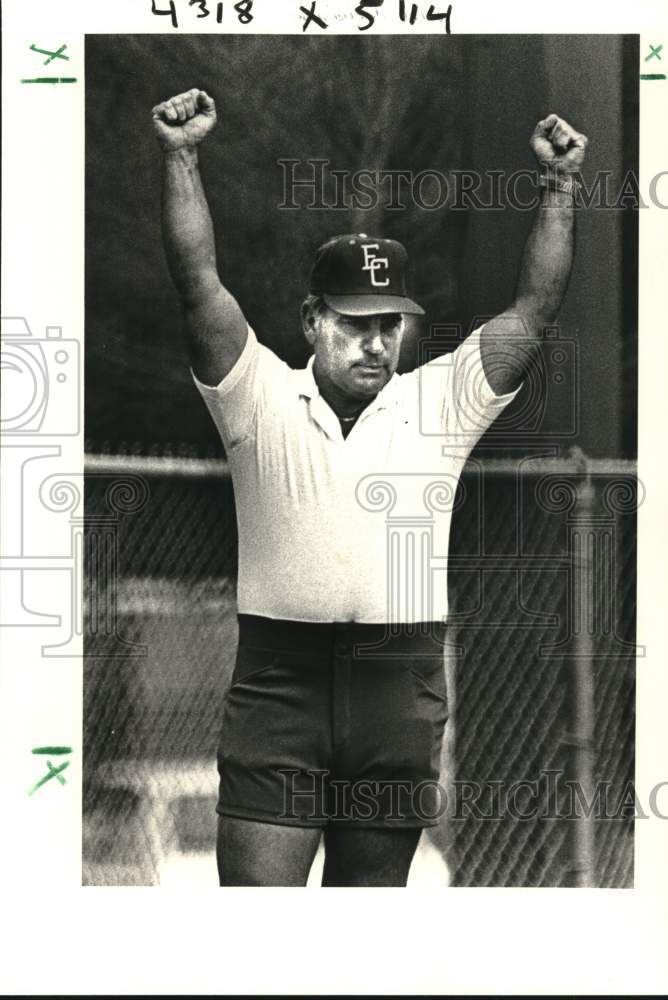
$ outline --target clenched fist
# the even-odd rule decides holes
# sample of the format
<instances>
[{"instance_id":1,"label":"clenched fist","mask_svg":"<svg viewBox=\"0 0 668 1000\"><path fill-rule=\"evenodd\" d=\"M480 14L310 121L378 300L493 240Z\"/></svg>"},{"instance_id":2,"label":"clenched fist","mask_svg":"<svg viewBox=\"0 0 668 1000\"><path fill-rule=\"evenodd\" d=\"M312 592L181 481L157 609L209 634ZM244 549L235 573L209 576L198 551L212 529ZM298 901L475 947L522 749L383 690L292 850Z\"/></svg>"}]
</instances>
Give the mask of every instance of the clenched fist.
<instances>
[{"instance_id":1,"label":"clenched fist","mask_svg":"<svg viewBox=\"0 0 668 1000\"><path fill-rule=\"evenodd\" d=\"M532 150L541 164L558 173L574 173L579 171L583 164L588 140L586 136L579 133L565 121L554 114L552 114L537 124L530 141Z\"/></svg>"},{"instance_id":2,"label":"clenched fist","mask_svg":"<svg viewBox=\"0 0 668 1000\"><path fill-rule=\"evenodd\" d=\"M152 111L152 120L159 143L166 153L187 147L193 148L199 144L215 125L217 118L214 100L202 90L194 88L186 92L177 95L154 107Z\"/></svg>"}]
</instances>

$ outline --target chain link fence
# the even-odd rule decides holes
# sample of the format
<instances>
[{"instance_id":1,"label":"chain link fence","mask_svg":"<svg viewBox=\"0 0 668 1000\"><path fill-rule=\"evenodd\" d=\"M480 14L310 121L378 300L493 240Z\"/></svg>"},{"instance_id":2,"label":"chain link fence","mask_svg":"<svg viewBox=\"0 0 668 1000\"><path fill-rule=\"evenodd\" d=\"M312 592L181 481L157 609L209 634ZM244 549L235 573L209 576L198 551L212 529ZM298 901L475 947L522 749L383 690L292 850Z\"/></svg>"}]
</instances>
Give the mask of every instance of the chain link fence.
<instances>
[{"instance_id":1,"label":"chain link fence","mask_svg":"<svg viewBox=\"0 0 668 1000\"><path fill-rule=\"evenodd\" d=\"M452 886L630 886L633 882L633 813L623 796L634 776L635 577L635 513L638 500L634 466L627 462L587 461L579 454L571 459L470 460L463 474L452 527L449 578L451 610L447 662L451 715L443 760L443 819L428 835L447 862ZM236 524L233 492L225 462L212 459L87 455L86 478L83 882L97 885L162 884L214 865L216 774L215 760L223 702L236 654ZM604 788L604 808L588 808ZM573 798L583 794L584 805L574 817Z\"/></svg>"}]
</instances>

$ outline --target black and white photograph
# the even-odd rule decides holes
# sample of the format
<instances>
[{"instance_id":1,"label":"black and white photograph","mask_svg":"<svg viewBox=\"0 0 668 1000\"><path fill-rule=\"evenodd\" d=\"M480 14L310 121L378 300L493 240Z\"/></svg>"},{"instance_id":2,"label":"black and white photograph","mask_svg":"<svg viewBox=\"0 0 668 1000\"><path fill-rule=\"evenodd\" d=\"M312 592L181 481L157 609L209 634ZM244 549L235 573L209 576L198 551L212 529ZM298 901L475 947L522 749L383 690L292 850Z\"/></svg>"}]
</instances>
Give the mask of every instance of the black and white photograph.
<instances>
[{"instance_id":1,"label":"black and white photograph","mask_svg":"<svg viewBox=\"0 0 668 1000\"><path fill-rule=\"evenodd\" d=\"M637 418L638 40L637 36L301 37L88 37L86 43L86 329L87 615L84 720L83 881L92 885L211 884L223 885L628 887L633 885L636 439Z\"/></svg>"}]
</instances>

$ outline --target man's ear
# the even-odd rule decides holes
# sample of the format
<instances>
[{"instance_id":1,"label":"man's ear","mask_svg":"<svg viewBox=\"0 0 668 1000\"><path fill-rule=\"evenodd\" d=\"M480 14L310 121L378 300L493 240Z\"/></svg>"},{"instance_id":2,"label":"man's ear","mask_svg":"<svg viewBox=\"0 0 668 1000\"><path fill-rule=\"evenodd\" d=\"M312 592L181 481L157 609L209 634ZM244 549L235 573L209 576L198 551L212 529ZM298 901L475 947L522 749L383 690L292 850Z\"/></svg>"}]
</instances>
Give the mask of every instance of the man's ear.
<instances>
[{"instance_id":1,"label":"man's ear","mask_svg":"<svg viewBox=\"0 0 668 1000\"><path fill-rule=\"evenodd\" d=\"M303 330L306 338L309 344L313 345L315 341L317 333L316 324L316 316L314 311L307 303L303 303L301 309L301 314Z\"/></svg>"}]
</instances>

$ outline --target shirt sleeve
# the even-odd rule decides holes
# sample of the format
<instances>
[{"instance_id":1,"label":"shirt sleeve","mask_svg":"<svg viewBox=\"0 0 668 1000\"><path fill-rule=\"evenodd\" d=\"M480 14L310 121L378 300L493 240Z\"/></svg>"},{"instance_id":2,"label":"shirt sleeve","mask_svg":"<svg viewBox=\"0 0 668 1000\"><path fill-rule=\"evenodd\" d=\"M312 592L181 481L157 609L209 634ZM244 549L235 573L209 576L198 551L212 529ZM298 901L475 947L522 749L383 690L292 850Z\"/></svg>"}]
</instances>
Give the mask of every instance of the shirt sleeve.
<instances>
[{"instance_id":1,"label":"shirt sleeve","mask_svg":"<svg viewBox=\"0 0 668 1000\"><path fill-rule=\"evenodd\" d=\"M493 422L518 394L523 384L508 394L496 395L485 374L480 347L480 338L483 327L479 327L468 336L453 353L435 359L422 366L420 373L422 424L429 434L426 425L431 425L431 432L446 435L450 444L463 446L470 451Z\"/></svg>"},{"instance_id":2,"label":"shirt sleeve","mask_svg":"<svg viewBox=\"0 0 668 1000\"><path fill-rule=\"evenodd\" d=\"M286 366L267 348L259 343L253 330L249 325L244 349L233 367L217 386L211 387L200 382L191 370L192 378L204 401L227 449L231 449L240 444L254 433L259 409L261 409L264 396L271 388L271 384Z\"/></svg>"}]
</instances>

